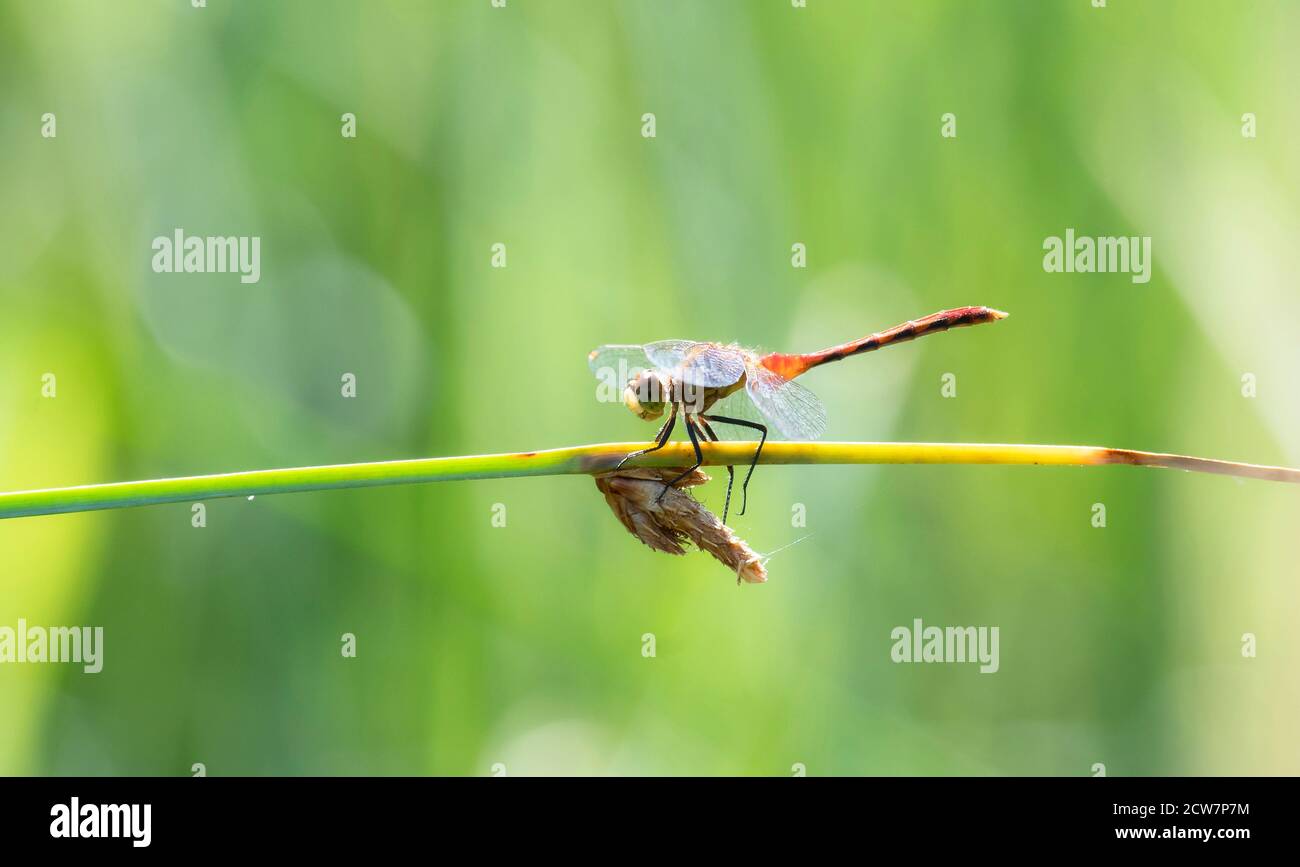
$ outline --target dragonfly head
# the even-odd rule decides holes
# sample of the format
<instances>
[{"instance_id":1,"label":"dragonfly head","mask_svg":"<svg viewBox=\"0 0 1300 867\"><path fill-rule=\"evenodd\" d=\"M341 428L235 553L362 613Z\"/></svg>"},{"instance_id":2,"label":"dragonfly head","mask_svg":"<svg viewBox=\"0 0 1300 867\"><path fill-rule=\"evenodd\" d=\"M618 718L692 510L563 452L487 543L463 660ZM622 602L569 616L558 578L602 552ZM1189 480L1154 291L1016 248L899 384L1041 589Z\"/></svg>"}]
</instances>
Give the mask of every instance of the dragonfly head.
<instances>
[{"instance_id":1,"label":"dragonfly head","mask_svg":"<svg viewBox=\"0 0 1300 867\"><path fill-rule=\"evenodd\" d=\"M662 416L665 411L669 386L664 377L656 371L646 370L637 374L628 384L624 393L624 403L633 414L644 420L654 420Z\"/></svg>"}]
</instances>

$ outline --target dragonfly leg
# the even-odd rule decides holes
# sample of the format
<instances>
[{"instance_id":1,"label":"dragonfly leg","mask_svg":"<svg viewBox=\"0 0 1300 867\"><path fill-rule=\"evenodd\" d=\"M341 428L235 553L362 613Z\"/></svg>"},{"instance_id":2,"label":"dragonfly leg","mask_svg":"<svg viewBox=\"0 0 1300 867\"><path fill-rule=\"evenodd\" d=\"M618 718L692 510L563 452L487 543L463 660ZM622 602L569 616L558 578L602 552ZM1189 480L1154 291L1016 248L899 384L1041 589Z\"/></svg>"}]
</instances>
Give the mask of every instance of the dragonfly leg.
<instances>
[{"instance_id":1,"label":"dragonfly leg","mask_svg":"<svg viewBox=\"0 0 1300 867\"><path fill-rule=\"evenodd\" d=\"M768 433L768 427L759 423L716 415L707 415L700 418L744 427L759 431L761 436L759 443L749 466L748 471L742 485L742 504L738 515L744 515L747 503L747 487L759 458Z\"/></svg>"},{"instance_id":2,"label":"dragonfly leg","mask_svg":"<svg viewBox=\"0 0 1300 867\"><path fill-rule=\"evenodd\" d=\"M724 505L724 513L721 521L725 524L728 516L730 498L734 484L734 469L729 463L726 467L729 478ZM710 440L714 442L718 442L719 438L705 419L705 416L698 416L698 423L706 435L706 439Z\"/></svg>"},{"instance_id":3,"label":"dragonfly leg","mask_svg":"<svg viewBox=\"0 0 1300 867\"><path fill-rule=\"evenodd\" d=\"M661 502L668 490L693 473L703 462L703 457L695 424L690 414L684 414L684 422L695 453L695 463L671 481L665 484L665 488L657 497L656 502Z\"/></svg>"},{"instance_id":4,"label":"dragonfly leg","mask_svg":"<svg viewBox=\"0 0 1300 867\"><path fill-rule=\"evenodd\" d=\"M633 452L627 455L616 465L615 470L621 469L628 460L662 449L666 444L675 426L677 411L675 405L670 415L656 436L656 445L651 447Z\"/></svg>"}]
</instances>

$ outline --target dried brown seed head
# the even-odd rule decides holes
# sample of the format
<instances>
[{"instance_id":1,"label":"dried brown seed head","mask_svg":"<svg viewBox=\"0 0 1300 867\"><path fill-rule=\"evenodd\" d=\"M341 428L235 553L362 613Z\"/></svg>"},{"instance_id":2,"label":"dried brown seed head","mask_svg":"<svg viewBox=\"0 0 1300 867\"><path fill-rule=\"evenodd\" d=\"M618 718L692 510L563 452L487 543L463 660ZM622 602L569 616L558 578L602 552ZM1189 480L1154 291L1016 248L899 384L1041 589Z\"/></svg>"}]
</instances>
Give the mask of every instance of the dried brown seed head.
<instances>
[{"instance_id":1,"label":"dried brown seed head","mask_svg":"<svg viewBox=\"0 0 1300 867\"><path fill-rule=\"evenodd\" d=\"M665 484L680 475L684 470L669 468L630 468L595 476L595 483L618 518L629 531L652 549L675 555L684 554L687 541L709 553L736 573L738 582L763 583L767 577L762 558L712 513L705 508L684 489L707 482L711 478L698 468L665 494Z\"/></svg>"}]
</instances>

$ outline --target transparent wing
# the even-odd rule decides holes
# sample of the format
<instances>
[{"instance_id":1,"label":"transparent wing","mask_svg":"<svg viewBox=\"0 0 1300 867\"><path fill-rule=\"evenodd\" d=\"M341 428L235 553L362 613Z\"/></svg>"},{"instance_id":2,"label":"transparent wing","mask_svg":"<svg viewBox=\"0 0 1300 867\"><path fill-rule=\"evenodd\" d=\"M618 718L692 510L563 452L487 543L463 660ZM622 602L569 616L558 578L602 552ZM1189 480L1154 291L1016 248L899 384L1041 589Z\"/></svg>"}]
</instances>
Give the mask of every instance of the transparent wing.
<instances>
[{"instance_id":1,"label":"transparent wing","mask_svg":"<svg viewBox=\"0 0 1300 867\"><path fill-rule=\"evenodd\" d=\"M683 382L702 387L723 387L736 383L745 372L745 357L737 349L719 344L674 340L665 340L644 345L646 354L658 367L674 371Z\"/></svg>"},{"instance_id":2,"label":"transparent wing","mask_svg":"<svg viewBox=\"0 0 1300 867\"><path fill-rule=\"evenodd\" d=\"M645 344L643 348L645 353L656 366L663 369L672 370L678 367L685 357L687 350L696 345L697 341L681 340L663 340Z\"/></svg>"},{"instance_id":3,"label":"transparent wing","mask_svg":"<svg viewBox=\"0 0 1300 867\"><path fill-rule=\"evenodd\" d=\"M814 440L820 437L826 426L826 412L820 401L812 392L795 382L787 379L757 363L748 365L746 390L756 406L787 438L799 440Z\"/></svg>"},{"instance_id":4,"label":"transparent wing","mask_svg":"<svg viewBox=\"0 0 1300 867\"><path fill-rule=\"evenodd\" d=\"M614 345L603 345L592 351L588 356L589 366L593 374L599 378L611 376L618 378L625 382L632 372L642 369L647 369L653 366L642 345L616 344Z\"/></svg>"},{"instance_id":5,"label":"transparent wing","mask_svg":"<svg viewBox=\"0 0 1300 867\"><path fill-rule=\"evenodd\" d=\"M770 426L770 422L757 407L745 389L741 389L714 403L707 411L708 416L723 416ZM721 422L709 422L712 428L721 441L755 441L760 437L759 432L747 427Z\"/></svg>"}]
</instances>

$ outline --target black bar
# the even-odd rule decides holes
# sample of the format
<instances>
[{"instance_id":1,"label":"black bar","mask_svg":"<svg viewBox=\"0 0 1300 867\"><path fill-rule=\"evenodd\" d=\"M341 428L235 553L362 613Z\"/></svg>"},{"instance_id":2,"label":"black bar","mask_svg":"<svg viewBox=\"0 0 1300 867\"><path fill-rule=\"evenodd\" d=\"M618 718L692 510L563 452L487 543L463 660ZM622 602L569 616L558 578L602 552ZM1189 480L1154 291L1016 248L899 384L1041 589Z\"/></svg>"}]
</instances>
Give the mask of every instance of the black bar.
<instances>
[{"instance_id":1,"label":"black bar","mask_svg":"<svg viewBox=\"0 0 1300 867\"><path fill-rule=\"evenodd\" d=\"M1075 847L1181 854L1194 848L1229 856L1259 841L1279 845L1289 841L1289 820L1300 786L1291 778L821 778L676 779L393 778L11 778L0 780L0 826L6 846L35 847L47 853L82 851L244 852L265 849L330 854L382 844L428 845L432 833L440 845L507 846L512 842L574 834L575 853L591 847L610 829L640 828L662 844L704 824L715 827L736 851L777 836L848 845L865 854L885 843L907 843L923 851L951 846L997 846L999 851L1070 851ZM117 838L53 837L60 811L71 811L74 796L84 823L89 805L149 805L149 846L134 846L130 830ZM92 807L96 822L108 814Z\"/></svg>"}]
</instances>

